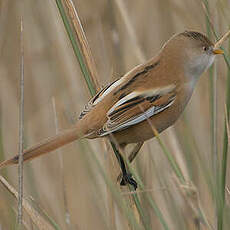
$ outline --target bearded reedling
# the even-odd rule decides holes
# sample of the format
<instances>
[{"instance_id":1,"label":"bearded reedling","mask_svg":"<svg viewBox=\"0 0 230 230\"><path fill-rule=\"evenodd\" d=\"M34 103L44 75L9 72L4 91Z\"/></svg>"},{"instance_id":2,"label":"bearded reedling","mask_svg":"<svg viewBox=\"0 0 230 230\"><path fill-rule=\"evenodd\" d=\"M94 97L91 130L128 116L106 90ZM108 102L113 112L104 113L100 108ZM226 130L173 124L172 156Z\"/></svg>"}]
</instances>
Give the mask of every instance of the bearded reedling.
<instances>
[{"instance_id":1,"label":"bearded reedling","mask_svg":"<svg viewBox=\"0 0 230 230\"><path fill-rule=\"evenodd\" d=\"M165 43L159 53L145 63L134 68L119 79L109 84L93 97L80 115L79 119L73 127L43 141L36 145L25 150L23 154L24 161L30 160L39 156L50 152L64 145L81 138L86 138L90 139L95 138L104 137L112 135L111 141L122 150L128 143L140 143L154 137L154 133L150 124L160 133L176 122L190 99L198 80L202 73L211 66L217 54L223 54L223 52L219 47L223 42L230 35L230 31L223 36L215 45L204 35L198 32L192 31L185 31L185 32L174 35ZM124 161L120 153L118 155L121 164L122 174L121 185L130 184L137 188L137 184L130 174L127 172ZM0 168L9 165L18 163L18 154L12 158L1 163Z\"/></svg>"}]
</instances>

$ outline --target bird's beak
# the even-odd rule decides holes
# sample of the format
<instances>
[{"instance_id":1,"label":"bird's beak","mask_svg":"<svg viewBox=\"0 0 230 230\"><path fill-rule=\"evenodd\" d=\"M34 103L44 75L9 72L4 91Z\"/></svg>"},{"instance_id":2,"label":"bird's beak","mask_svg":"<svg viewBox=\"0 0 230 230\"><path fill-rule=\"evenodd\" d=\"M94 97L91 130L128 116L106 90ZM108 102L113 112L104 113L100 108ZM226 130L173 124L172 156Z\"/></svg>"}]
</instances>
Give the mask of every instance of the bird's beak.
<instances>
[{"instance_id":1,"label":"bird's beak","mask_svg":"<svg viewBox=\"0 0 230 230\"><path fill-rule=\"evenodd\" d=\"M215 48L217 49L213 49L213 54L216 54L214 55L219 54L223 54L225 52L223 50L219 49Z\"/></svg>"}]
</instances>

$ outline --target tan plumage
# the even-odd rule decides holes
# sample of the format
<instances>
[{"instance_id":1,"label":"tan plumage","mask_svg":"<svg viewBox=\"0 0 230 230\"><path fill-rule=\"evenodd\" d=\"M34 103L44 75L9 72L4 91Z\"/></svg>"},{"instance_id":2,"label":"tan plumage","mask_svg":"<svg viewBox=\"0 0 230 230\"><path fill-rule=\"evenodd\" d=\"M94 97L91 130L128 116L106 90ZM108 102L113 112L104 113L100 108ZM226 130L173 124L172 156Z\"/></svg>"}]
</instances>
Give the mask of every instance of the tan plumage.
<instances>
[{"instance_id":1,"label":"tan plumage","mask_svg":"<svg viewBox=\"0 0 230 230\"><path fill-rule=\"evenodd\" d=\"M206 70L212 63L214 59L214 55L222 51L213 48L214 45L203 35L197 32L190 31L173 36L163 47L156 56L145 63L136 67L121 78L106 87L94 97L90 101L80 116L79 120L72 129L64 131L60 134L46 140L31 148L24 151L24 160L28 160L49 152L75 140L81 138L94 138L101 137L112 134L119 145L123 147L129 143L140 143L155 136L149 122L160 132L164 130L175 122L183 111L191 96L197 81L202 72ZM0 164L1 167L18 162L18 156L17 156Z\"/></svg>"}]
</instances>

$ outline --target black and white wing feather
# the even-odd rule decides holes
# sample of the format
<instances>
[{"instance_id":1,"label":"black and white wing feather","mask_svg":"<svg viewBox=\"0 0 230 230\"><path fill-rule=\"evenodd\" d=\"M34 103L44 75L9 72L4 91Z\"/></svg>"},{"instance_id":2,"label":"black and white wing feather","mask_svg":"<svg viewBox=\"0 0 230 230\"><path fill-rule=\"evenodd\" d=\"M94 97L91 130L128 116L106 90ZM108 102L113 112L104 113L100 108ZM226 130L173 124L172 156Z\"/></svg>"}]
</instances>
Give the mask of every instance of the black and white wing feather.
<instances>
[{"instance_id":1,"label":"black and white wing feather","mask_svg":"<svg viewBox=\"0 0 230 230\"><path fill-rule=\"evenodd\" d=\"M95 105L99 102L118 85L120 84L121 79L118 79L111 83L106 86L93 97L86 105L84 109L79 116L79 119L82 119Z\"/></svg>"},{"instance_id":2,"label":"black and white wing feather","mask_svg":"<svg viewBox=\"0 0 230 230\"><path fill-rule=\"evenodd\" d=\"M169 107L174 103L176 96L175 89L175 85L168 85L170 86L143 91L135 91L129 94L121 99L108 111L107 115L108 119L104 126L99 132L99 136L104 136L109 134L113 132L119 131L141 122L161 112Z\"/></svg>"}]
</instances>

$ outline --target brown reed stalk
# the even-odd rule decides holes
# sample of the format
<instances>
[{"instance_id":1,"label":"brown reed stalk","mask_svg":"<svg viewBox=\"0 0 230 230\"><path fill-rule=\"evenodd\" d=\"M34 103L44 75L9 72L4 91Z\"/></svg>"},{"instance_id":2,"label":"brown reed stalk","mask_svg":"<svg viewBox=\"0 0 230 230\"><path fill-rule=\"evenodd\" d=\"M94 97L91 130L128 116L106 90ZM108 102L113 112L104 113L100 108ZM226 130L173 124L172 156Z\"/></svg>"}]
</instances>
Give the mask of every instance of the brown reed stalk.
<instances>
[{"instance_id":1,"label":"brown reed stalk","mask_svg":"<svg viewBox=\"0 0 230 230\"><path fill-rule=\"evenodd\" d=\"M227 41L227 39L230 35L230 30L228 31L215 43L214 48L219 48L226 39Z\"/></svg>"},{"instance_id":2,"label":"brown reed stalk","mask_svg":"<svg viewBox=\"0 0 230 230\"><path fill-rule=\"evenodd\" d=\"M85 63L92 79L93 81L94 87L97 91L99 89L98 76L95 63L93 58L92 53L89 46L87 39L79 18L77 10L72 1L73 0L63 0L68 11L68 14L71 20L76 35L81 48L82 53L84 58L85 58Z\"/></svg>"},{"instance_id":3,"label":"brown reed stalk","mask_svg":"<svg viewBox=\"0 0 230 230\"><path fill-rule=\"evenodd\" d=\"M24 31L23 24L23 19L21 16L20 25L20 56L21 54L20 63L20 96L19 115L19 155L18 174L18 186L19 190L18 201L18 213L17 220L19 229L21 229L22 228L23 216L22 201L23 203L23 154L24 144L23 140L24 126L24 50L23 35Z\"/></svg>"},{"instance_id":4,"label":"brown reed stalk","mask_svg":"<svg viewBox=\"0 0 230 230\"><path fill-rule=\"evenodd\" d=\"M30 204L25 198L22 198L22 207L26 212L29 216L34 224L38 227L39 230L54 230L55 228L40 215ZM19 193L9 184L5 178L0 175L0 182L10 193L11 194L18 200L19 198ZM22 223L20 224L23 224L23 219L22 221L21 219Z\"/></svg>"}]
</instances>

